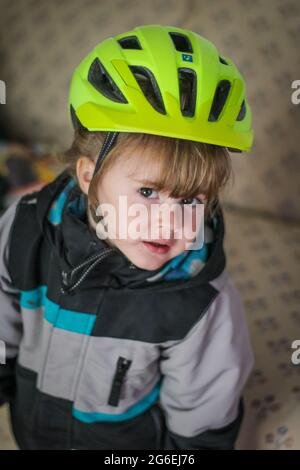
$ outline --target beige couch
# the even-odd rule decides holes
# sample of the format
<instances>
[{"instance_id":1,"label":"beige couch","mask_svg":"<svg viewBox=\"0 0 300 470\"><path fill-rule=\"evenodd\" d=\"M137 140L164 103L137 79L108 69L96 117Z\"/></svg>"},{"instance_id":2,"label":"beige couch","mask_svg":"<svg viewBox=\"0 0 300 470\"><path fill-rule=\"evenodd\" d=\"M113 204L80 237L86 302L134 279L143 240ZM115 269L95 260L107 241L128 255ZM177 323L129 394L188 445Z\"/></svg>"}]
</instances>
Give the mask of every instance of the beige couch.
<instances>
[{"instance_id":1,"label":"beige couch","mask_svg":"<svg viewBox=\"0 0 300 470\"><path fill-rule=\"evenodd\" d=\"M300 107L291 103L291 82L300 78L299 43L299 27L300 5L297 0L229 0L225 2L197 0L156 0L148 3L129 0L82 0L41 2L37 0L0 0L1 11L0 28L1 34L0 57L3 65L0 78L6 80L8 96L1 120L13 138L22 138L49 143L54 149L66 148L71 140L71 127L67 111L67 93L69 80L73 69L91 48L107 36L129 30L136 25L159 23L189 28L205 36L216 44L218 48L235 61L246 78L249 101L253 111L255 135L255 144L251 154L232 154L236 183L222 195L225 212L227 261L229 269L244 299L256 360L255 366L245 389L246 415L238 440L238 449L300 449L300 367L291 363L291 343L300 337L300 289L299 285L300 235L299 177L300 155L297 136L300 122ZM0 449L15 448L7 422L7 409L3 407L0 411Z\"/></svg>"}]
</instances>

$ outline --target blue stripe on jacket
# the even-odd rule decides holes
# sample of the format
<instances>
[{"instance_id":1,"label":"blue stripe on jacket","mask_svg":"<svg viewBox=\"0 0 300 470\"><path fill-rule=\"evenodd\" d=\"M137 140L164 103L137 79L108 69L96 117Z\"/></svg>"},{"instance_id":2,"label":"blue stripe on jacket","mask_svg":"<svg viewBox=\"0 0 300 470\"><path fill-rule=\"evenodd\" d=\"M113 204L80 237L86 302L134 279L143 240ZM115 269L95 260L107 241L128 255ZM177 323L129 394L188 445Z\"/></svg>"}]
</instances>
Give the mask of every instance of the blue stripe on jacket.
<instances>
[{"instance_id":1,"label":"blue stripe on jacket","mask_svg":"<svg viewBox=\"0 0 300 470\"><path fill-rule=\"evenodd\" d=\"M91 334L96 318L96 314L91 314L87 312L80 312L59 308L61 307L47 297L47 286L41 286L37 288L29 291L21 291L20 298L20 303L21 307L29 309L35 309L43 307L44 309L44 318L56 328L87 335Z\"/></svg>"},{"instance_id":2,"label":"blue stripe on jacket","mask_svg":"<svg viewBox=\"0 0 300 470\"><path fill-rule=\"evenodd\" d=\"M137 403L129 408L125 413L116 414L112 414L95 412L84 412L74 407L72 413L75 418L85 423L105 422L109 422L122 421L132 418L142 413L153 405L157 401L159 397L162 380L161 377L150 393Z\"/></svg>"}]
</instances>

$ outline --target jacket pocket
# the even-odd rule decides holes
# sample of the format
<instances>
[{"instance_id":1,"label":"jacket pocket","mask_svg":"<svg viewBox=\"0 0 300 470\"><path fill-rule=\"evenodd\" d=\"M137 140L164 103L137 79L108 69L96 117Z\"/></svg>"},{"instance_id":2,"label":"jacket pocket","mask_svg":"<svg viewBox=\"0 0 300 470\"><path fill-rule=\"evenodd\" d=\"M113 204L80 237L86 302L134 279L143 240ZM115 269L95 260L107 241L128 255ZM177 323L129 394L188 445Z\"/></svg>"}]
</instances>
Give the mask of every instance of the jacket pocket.
<instances>
[{"instance_id":1,"label":"jacket pocket","mask_svg":"<svg viewBox=\"0 0 300 470\"><path fill-rule=\"evenodd\" d=\"M132 362L132 361L121 356L119 356L117 363L116 368L111 387L110 394L108 400L108 404L111 406L118 406L120 398L122 388L125 376Z\"/></svg>"}]
</instances>

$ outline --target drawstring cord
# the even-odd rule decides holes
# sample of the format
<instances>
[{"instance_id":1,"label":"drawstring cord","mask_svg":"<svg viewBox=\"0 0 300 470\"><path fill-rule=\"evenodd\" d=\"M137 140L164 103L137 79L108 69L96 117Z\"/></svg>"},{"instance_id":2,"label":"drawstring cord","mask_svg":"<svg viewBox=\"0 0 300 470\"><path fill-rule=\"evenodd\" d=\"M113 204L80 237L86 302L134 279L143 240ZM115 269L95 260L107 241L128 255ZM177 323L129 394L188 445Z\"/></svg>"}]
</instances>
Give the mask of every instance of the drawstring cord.
<instances>
[{"instance_id":1,"label":"drawstring cord","mask_svg":"<svg viewBox=\"0 0 300 470\"><path fill-rule=\"evenodd\" d=\"M114 252L116 252L116 248L106 248L100 253L91 256L85 261L74 268L68 273L65 271L62 272L63 283L65 287L61 287L61 292L64 294L68 293L78 287L89 273L98 263ZM70 283L75 273L88 264L89 265L86 270L82 273L81 277L75 283L71 284Z\"/></svg>"}]
</instances>

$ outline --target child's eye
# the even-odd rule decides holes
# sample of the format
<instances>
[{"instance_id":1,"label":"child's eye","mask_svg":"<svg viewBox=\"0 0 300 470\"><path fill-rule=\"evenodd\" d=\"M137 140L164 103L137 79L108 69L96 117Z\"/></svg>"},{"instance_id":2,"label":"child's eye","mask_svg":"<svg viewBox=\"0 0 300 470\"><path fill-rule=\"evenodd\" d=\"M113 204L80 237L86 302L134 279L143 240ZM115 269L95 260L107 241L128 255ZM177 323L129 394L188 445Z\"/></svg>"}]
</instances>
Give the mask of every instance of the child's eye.
<instances>
[{"instance_id":1,"label":"child's eye","mask_svg":"<svg viewBox=\"0 0 300 470\"><path fill-rule=\"evenodd\" d=\"M150 195L153 195L153 193L156 193L152 198L158 197L157 192L151 188L143 187L138 190L143 197L150 198Z\"/></svg>"},{"instance_id":2,"label":"child's eye","mask_svg":"<svg viewBox=\"0 0 300 470\"><path fill-rule=\"evenodd\" d=\"M200 198L194 197L192 198L187 198L180 200L182 201L184 205L192 205L203 204L203 202ZM195 204L192 203L195 201Z\"/></svg>"}]
</instances>

